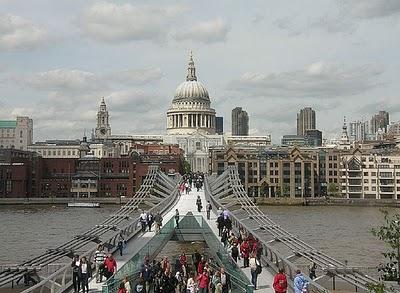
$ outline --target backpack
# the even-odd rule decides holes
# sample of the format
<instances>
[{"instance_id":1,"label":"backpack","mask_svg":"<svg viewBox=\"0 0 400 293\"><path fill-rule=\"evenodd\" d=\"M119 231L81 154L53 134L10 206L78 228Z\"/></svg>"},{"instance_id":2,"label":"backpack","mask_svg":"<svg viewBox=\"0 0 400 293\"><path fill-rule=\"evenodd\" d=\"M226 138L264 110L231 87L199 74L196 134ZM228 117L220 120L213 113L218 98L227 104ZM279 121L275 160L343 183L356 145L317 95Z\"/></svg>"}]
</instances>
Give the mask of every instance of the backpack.
<instances>
[{"instance_id":1,"label":"backpack","mask_svg":"<svg viewBox=\"0 0 400 293\"><path fill-rule=\"evenodd\" d=\"M258 275L259 274L262 272L262 267L260 261L256 259L256 264L257 266L255 271Z\"/></svg>"}]
</instances>

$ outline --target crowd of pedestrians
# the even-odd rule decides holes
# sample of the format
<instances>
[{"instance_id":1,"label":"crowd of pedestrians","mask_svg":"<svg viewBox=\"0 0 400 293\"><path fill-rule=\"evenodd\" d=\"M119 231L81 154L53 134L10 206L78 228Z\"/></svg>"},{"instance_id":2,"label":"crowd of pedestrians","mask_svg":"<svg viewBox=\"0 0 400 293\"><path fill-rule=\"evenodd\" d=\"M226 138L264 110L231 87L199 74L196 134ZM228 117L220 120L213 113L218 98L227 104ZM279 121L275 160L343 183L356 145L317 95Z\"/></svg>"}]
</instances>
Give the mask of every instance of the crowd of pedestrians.
<instances>
[{"instance_id":1,"label":"crowd of pedestrians","mask_svg":"<svg viewBox=\"0 0 400 293\"><path fill-rule=\"evenodd\" d=\"M155 230L155 233L158 234L162 226L163 216L157 211L154 215L150 212L142 211L139 217L140 224L141 228L141 230L144 234L147 231L151 232L151 230L154 223Z\"/></svg>"},{"instance_id":2,"label":"crowd of pedestrians","mask_svg":"<svg viewBox=\"0 0 400 293\"><path fill-rule=\"evenodd\" d=\"M144 261L141 267L139 279L133 288L134 292L138 292L147 293L151 292L158 293L188 293L193 293L197 292L206 293L228 293L231 288L230 276L225 271L223 267L214 270L212 265L206 260L205 256L196 251L189 260L184 252L172 264L167 256L159 261L155 260L151 263L148 257L145 257ZM120 284L119 293L128 293L124 287L125 281Z\"/></svg>"},{"instance_id":3,"label":"crowd of pedestrians","mask_svg":"<svg viewBox=\"0 0 400 293\"><path fill-rule=\"evenodd\" d=\"M198 173L193 173L185 174L179 188L181 194L189 194L189 193L192 189L196 188L197 192L201 190L203 186L204 180L204 174L197 172Z\"/></svg>"}]
</instances>

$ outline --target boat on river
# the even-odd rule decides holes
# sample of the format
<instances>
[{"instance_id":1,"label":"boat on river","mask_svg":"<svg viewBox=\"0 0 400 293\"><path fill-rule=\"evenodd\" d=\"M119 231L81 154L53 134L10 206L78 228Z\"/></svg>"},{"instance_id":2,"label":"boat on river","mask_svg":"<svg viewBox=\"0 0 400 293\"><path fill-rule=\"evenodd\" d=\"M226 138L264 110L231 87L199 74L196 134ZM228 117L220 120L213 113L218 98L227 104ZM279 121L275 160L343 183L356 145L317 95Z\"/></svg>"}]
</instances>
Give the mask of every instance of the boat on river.
<instances>
[{"instance_id":1,"label":"boat on river","mask_svg":"<svg viewBox=\"0 0 400 293\"><path fill-rule=\"evenodd\" d=\"M72 203L68 203L68 207L75 207L92 208L96 208L100 207L100 203L88 202L74 202Z\"/></svg>"}]
</instances>

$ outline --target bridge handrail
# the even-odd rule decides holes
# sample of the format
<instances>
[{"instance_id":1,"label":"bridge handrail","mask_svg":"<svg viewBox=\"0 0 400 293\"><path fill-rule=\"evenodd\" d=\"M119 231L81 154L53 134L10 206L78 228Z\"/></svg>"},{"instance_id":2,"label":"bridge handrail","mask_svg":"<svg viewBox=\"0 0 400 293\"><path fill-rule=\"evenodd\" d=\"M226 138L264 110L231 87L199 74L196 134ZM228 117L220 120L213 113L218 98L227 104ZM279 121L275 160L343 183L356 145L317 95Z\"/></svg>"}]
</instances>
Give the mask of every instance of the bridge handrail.
<instances>
[{"instance_id":1,"label":"bridge handrail","mask_svg":"<svg viewBox=\"0 0 400 293\"><path fill-rule=\"evenodd\" d=\"M287 258L275 249L275 248L268 244L262 243L264 249L265 255L262 259L263 262L267 264L267 266L273 269L276 274L281 266L283 267L291 280L293 280L295 275L295 271L299 268L294 264L286 259ZM241 228L245 228L249 232L261 240L261 238L248 227L241 222L234 214L230 213L230 217L232 220L232 225L236 227L237 229ZM331 292L319 284L313 281L309 278L305 276L310 284L309 291L317 293L328 293ZM211 192L208 180L208 176L206 176L205 184L205 191L206 197L212 201L214 207L219 207L223 208L225 207L221 204L211 196ZM266 259L269 254L270 256L270 260ZM293 288L293 284L287 284ZM273 260L273 256L275 256L275 263ZM289 268L288 272L286 268Z\"/></svg>"},{"instance_id":2,"label":"bridge handrail","mask_svg":"<svg viewBox=\"0 0 400 293\"><path fill-rule=\"evenodd\" d=\"M219 177L211 176L214 180L209 183L209 193L214 188L218 193L227 189L221 195L227 195L231 192L233 193L228 197L234 204L234 200L238 201L242 208L249 216L262 230L266 230L278 240L282 240L282 242L298 256L302 256L314 262L331 275L337 276L347 282L365 290L368 290L367 286L371 283L378 284L377 280L356 270L348 270L348 273L343 273L342 268L348 268L346 265L327 255L319 251L303 241L294 236L275 223L264 214L253 202L246 193L242 184L236 167L229 166ZM252 234L257 236L258 239L262 239L254 229L247 227ZM221 204L213 196L212 198L217 204ZM389 292L394 290L391 287L385 291ZM229 207L233 204L229 202ZM243 226L239 218L239 223ZM291 241L286 241L287 238Z\"/></svg>"},{"instance_id":3,"label":"bridge handrail","mask_svg":"<svg viewBox=\"0 0 400 293\"><path fill-rule=\"evenodd\" d=\"M64 267L55 272L40 282L21 292L24 293L32 292L35 290L41 288L40 292L45 287L47 283L50 283L51 293L56 292L54 287L58 284L53 280L62 275L61 285L58 292L63 292L72 286L72 281L66 282L67 274L72 276L72 269L70 263L67 263ZM136 236L141 230L138 226L139 218L135 218L112 235L106 240L101 243L104 244L109 244L113 243L114 248L109 251L113 253L118 249L115 246L115 242L119 235L121 230L125 232L128 236L127 240L129 240ZM176 184L175 188L172 192L171 195L150 209L149 211L160 211L162 214L169 210L176 200L179 195L179 192ZM86 257L91 261L93 253L97 250L94 248L81 255ZM115 213L111 216L114 216L118 213ZM123 211L123 208L119 209ZM139 194L140 188L138 192Z\"/></svg>"}]
</instances>

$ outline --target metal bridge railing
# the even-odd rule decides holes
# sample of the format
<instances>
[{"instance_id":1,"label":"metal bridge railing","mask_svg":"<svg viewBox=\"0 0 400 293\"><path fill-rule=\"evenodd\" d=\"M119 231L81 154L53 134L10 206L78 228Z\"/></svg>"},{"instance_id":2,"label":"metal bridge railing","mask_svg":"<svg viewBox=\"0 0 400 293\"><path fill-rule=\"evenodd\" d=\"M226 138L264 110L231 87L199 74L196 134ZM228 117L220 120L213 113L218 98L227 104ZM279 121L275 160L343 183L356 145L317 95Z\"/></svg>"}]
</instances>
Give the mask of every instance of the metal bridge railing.
<instances>
[{"instance_id":1,"label":"metal bridge railing","mask_svg":"<svg viewBox=\"0 0 400 293\"><path fill-rule=\"evenodd\" d=\"M285 267L286 271L290 278L294 278L297 267L286 256L282 254L266 240L266 234L270 235L276 240L284 244L298 257L304 257L310 261L314 262L330 276L336 276L342 279L348 283L362 289L367 290L367 283L377 283L377 280L356 270L348 270L345 274L342 268L347 268L346 265L319 251L291 234L275 223L256 206L251 198L249 198L242 185L236 167L230 166L224 173L217 177L213 176L207 177L205 182L206 190L206 196L212 201L214 206L225 208L231 210L231 215L234 226L238 229L244 229L262 241L265 254L263 258L271 267L275 272L280 267ZM326 292L329 291L319 284L310 280L311 285L310 289L315 292ZM242 217L237 216L241 213Z\"/></svg>"},{"instance_id":2,"label":"metal bridge railing","mask_svg":"<svg viewBox=\"0 0 400 293\"><path fill-rule=\"evenodd\" d=\"M116 250L116 245L118 236L122 230L129 239L135 236L139 230L138 225L138 215L132 215L133 212L137 210L140 204L145 202L148 196L158 190L156 194L152 195L152 201L145 203L151 206L150 211L159 211L162 213L170 209L179 196L177 185L172 179L159 171L158 166L150 166L146 177L141 187L133 198L118 211L101 223L81 235L78 235L73 239L54 249L49 250L48 253L41 255L19 265L15 268L10 267L0 272L0 286L19 280L29 275L36 275L40 269L65 256L72 256L74 252L93 242L102 243L112 252ZM46 276L35 285L23 291L24 293L31 292L42 292L44 288L48 288L52 292L63 292L72 286L71 277L72 273L69 261L63 267L48 276ZM96 248L93 247L81 255L91 259ZM105 240L101 240L101 236L112 233Z\"/></svg>"}]
</instances>

